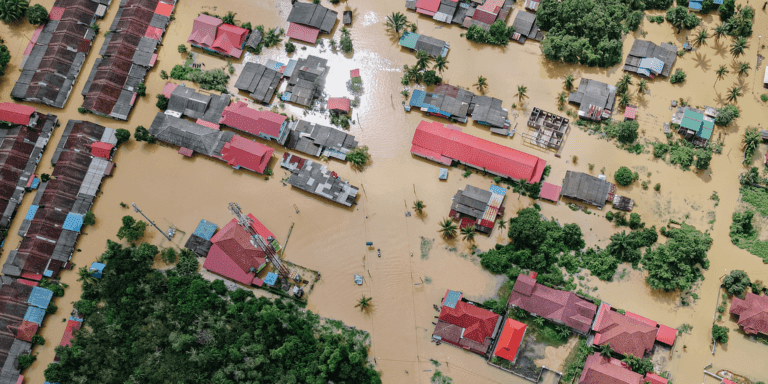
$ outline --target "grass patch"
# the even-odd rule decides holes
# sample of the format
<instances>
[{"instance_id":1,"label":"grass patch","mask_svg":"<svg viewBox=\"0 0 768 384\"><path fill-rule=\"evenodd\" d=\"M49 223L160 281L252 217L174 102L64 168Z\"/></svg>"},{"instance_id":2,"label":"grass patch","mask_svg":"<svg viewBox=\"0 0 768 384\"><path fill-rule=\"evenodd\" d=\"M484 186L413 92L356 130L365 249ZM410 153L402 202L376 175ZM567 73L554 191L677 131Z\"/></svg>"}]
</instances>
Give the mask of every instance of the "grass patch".
<instances>
[{"instance_id":1,"label":"grass patch","mask_svg":"<svg viewBox=\"0 0 768 384\"><path fill-rule=\"evenodd\" d=\"M434 242L434 239L430 239L423 237L421 237L420 251L421 253L421 259L427 259L430 251Z\"/></svg>"},{"instance_id":2,"label":"grass patch","mask_svg":"<svg viewBox=\"0 0 768 384\"><path fill-rule=\"evenodd\" d=\"M523 310L518 308L509 312L510 317L528 325L528 331L533 334L535 340L543 343L549 346L555 347L559 347L566 344L571 334L571 330L567 326L554 323L541 317L533 317Z\"/></svg>"},{"instance_id":3,"label":"grass patch","mask_svg":"<svg viewBox=\"0 0 768 384\"><path fill-rule=\"evenodd\" d=\"M581 338L576 348L574 348L564 362L565 369L560 382L569 383L575 378L581 375L587 357L591 354L592 350L587 345L585 340Z\"/></svg>"}]
</instances>

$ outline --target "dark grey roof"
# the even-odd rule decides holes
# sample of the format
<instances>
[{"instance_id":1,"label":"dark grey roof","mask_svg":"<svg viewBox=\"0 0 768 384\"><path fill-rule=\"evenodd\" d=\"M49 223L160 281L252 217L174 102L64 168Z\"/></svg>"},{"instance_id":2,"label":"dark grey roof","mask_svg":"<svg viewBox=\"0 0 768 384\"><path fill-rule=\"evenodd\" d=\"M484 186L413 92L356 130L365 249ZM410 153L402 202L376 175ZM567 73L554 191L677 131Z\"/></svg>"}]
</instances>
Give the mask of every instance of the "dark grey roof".
<instances>
[{"instance_id":1,"label":"dark grey roof","mask_svg":"<svg viewBox=\"0 0 768 384\"><path fill-rule=\"evenodd\" d=\"M668 43L662 43L658 45L652 42L643 40L635 40L625 63L624 70L631 72L636 72L640 59L654 57L664 62L664 67L662 70L661 75L668 77L676 60L677 54L677 47Z\"/></svg>"},{"instance_id":2,"label":"dark grey roof","mask_svg":"<svg viewBox=\"0 0 768 384\"><path fill-rule=\"evenodd\" d=\"M286 88L286 92L290 92L290 102L296 103L305 106L310 106L315 98L321 94L324 87L324 80L328 71L327 60L310 54L307 58L299 59L295 67L294 73L291 77Z\"/></svg>"},{"instance_id":3,"label":"dark grey roof","mask_svg":"<svg viewBox=\"0 0 768 384\"><path fill-rule=\"evenodd\" d=\"M341 160L345 160L347 153L359 145L353 136L341 130L318 124L314 124L301 120L297 123L291 125L287 140L284 144L287 148L292 149L317 157L325 153L326 156L339 158Z\"/></svg>"},{"instance_id":4,"label":"dark grey roof","mask_svg":"<svg viewBox=\"0 0 768 384\"><path fill-rule=\"evenodd\" d=\"M467 185L464 190L458 190L453 198L451 209L463 214L476 218L482 218L492 195L490 191L481 189L470 185Z\"/></svg>"},{"instance_id":5,"label":"dark grey roof","mask_svg":"<svg viewBox=\"0 0 768 384\"><path fill-rule=\"evenodd\" d=\"M415 51L425 51L432 56L437 57L442 55L442 51L446 44L446 42L429 36L424 35L420 35L416 42L415 47Z\"/></svg>"},{"instance_id":6,"label":"dark grey roof","mask_svg":"<svg viewBox=\"0 0 768 384\"><path fill-rule=\"evenodd\" d=\"M223 136L224 132L193 123L187 120L177 118L158 112L149 130L150 133L159 140L177 146L190 149L195 152L210 156L215 155L217 148L220 153L220 147L224 145Z\"/></svg>"},{"instance_id":7,"label":"dark grey roof","mask_svg":"<svg viewBox=\"0 0 768 384\"><path fill-rule=\"evenodd\" d=\"M171 19L167 16L162 15L157 13L156 12L153 16L152 20L150 22L150 26L161 29L165 29L169 23Z\"/></svg>"},{"instance_id":8,"label":"dark grey roof","mask_svg":"<svg viewBox=\"0 0 768 384\"><path fill-rule=\"evenodd\" d=\"M603 207L606 203L611 187L611 183L593 176L579 172L567 171L562 188L562 195L574 199L586 202L594 205L598 207Z\"/></svg>"},{"instance_id":9,"label":"dark grey roof","mask_svg":"<svg viewBox=\"0 0 768 384\"><path fill-rule=\"evenodd\" d=\"M574 104L579 105L580 116L585 116L591 105L611 111L614 106L617 88L614 86L594 80L582 78L579 84L578 89L569 95L568 102Z\"/></svg>"},{"instance_id":10,"label":"dark grey roof","mask_svg":"<svg viewBox=\"0 0 768 384\"><path fill-rule=\"evenodd\" d=\"M207 110L202 118L202 120L217 124L218 124L221 119L223 111L229 104L231 99L231 95L227 94L222 94L217 96L212 96Z\"/></svg>"},{"instance_id":11,"label":"dark grey roof","mask_svg":"<svg viewBox=\"0 0 768 384\"><path fill-rule=\"evenodd\" d=\"M185 248L189 249L194 252L201 257L206 257L209 251L212 246L212 242L204 238L198 236L193 233L185 244Z\"/></svg>"},{"instance_id":12,"label":"dark grey roof","mask_svg":"<svg viewBox=\"0 0 768 384\"><path fill-rule=\"evenodd\" d=\"M306 159L302 168L294 170L287 181L288 183L297 188L347 206L351 206L354 202L358 192L358 188L350 185L347 181L342 181L331 176L330 172L326 166Z\"/></svg>"},{"instance_id":13,"label":"dark grey roof","mask_svg":"<svg viewBox=\"0 0 768 384\"><path fill-rule=\"evenodd\" d=\"M253 29L255 30L252 30L250 35L246 43L246 46L254 48L256 48L263 38L262 32L257 29Z\"/></svg>"},{"instance_id":14,"label":"dark grey roof","mask_svg":"<svg viewBox=\"0 0 768 384\"><path fill-rule=\"evenodd\" d=\"M528 39L539 40L539 41L543 39L543 34L536 23L536 15L522 10L520 10L517 14L513 22L512 26L515 32L519 33Z\"/></svg>"},{"instance_id":15,"label":"dark grey roof","mask_svg":"<svg viewBox=\"0 0 768 384\"><path fill-rule=\"evenodd\" d=\"M314 4L298 2L294 4L287 21L291 23L295 23L304 25L319 29L323 33L330 33L336 22L337 16L337 12L333 11L318 4Z\"/></svg>"},{"instance_id":16,"label":"dark grey roof","mask_svg":"<svg viewBox=\"0 0 768 384\"><path fill-rule=\"evenodd\" d=\"M473 120L486 123L493 127L501 128L505 126L508 115L508 111L502 109L502 100L480 95L475 95L472 100L472 111L471 115Z\"/></svg>"},{"instance_id":17,"label":"dark grey roof","mask_svg":"<svg viewBox=\"0 0 768 384\"><path fill-rule=\"evenodd\" d=\"M167 111L175 112L193 119L198 119L203 117L210 102L211 96L196 92L194 89L182 85L178 85L173 91L169 100Z\"/></svg>"},{"instance_id":18,"label":"dark grey roof","mask_svg":"<svg viewBox=\"0 0 768 384\"><path fill-rule=\"evenodd\" d=\"M269 103L278 87L281 79L280 73L261 64L249 62L245 65L235 84L235 88L244 91L249 92L249 96L256 101L263 103Z\"/></svg>"}]
</instances>

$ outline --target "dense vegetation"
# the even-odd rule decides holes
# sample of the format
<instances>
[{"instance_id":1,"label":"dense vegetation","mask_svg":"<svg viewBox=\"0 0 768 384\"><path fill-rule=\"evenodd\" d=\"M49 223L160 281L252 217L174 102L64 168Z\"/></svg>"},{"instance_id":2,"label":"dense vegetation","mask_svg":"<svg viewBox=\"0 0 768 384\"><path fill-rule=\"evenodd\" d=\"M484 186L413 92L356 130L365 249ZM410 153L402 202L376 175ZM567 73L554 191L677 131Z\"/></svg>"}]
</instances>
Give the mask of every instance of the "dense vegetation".
<instances>
[{"instance_id":1,"label":"dense vegetation","mask_svg":"<svg viewBox=\"0 0 768 384\"><path fill-rule=\"evenodd\" d=\"M179 65L175 65L170 73L171 79L182 80L187 80L199 84L202 89L207 90L215 90L225 94L227 91L226 87L230 77L224 70L220 69L205 70Z\"/></svg>"},{"instance_id":2,"label":"dense vegetation","mask_svg":"<svg viewBox=\"0 0 768 384\"><path fill-rule=\"evenodd\" d=\"M746 291L747 288L751 287L751 281L747 273L742 270L732 270L723 280L723 287L727 290L729 294L741 297Z\"/></svg>"},{"instance_id":3,"label":"dense vegetation","mask_svg":"<svg viewBox=\"0 0 768 384\"><path fill-rule=\"evenodd\" d=\"M637 29L643 17L643 3L638 1L628 2L616 0L543 0L537 12L537 24L547 32L541 46L542 51L549 60L570 63L578 63L590 66L609 67L622 62L622 34ZM664 4L654 4L662 8Z\"/></svg>"},{"instance_id":4,"label":"dense vegetation","mask_svg":"<svg viewBox=\"0 0 768 384\"><path fill-rule=\"evenodd\" d=\"M712 335L716 342L718 342L722 344L726 344L728 342L729 338L729 330L727 327L719 326L715 324L713 324L712 333Z\"/></svg>"},{"instance_id":5,"label":"dense vegetation","mask_svg":"<svg viewBox=\"0 0 768 384\"><path fill-rule=\"evenodd\" d=\"M467 32L464 34L468 40L480 43L496 45L507 45L511 35L514 31L513 27L508 27L503 20L497 20L490 26L489 31L487 31L475 25L470 26Z\"/></svg>"},{"instance_id":6,"label":"dense vegetation","mask_svg":"<svg viewBox=\"0 0 768 384\"><path fill-rule=\"evenodd\" d=\"M221 279L210 284L197 273L197 258L187 250L181 250L181 259L175 267L163 272L151 268L159 248L145 243L135 247L126 247L108 240L106 252L99 259L107 263L102 279L84 279L82 297L74 306L86 317L85 327L77 332L71 347L57 347L56 352L61 358L59 364L51 364L45 371L45 379L50 382L73 383L82 382L113 384L134 383L219 383L260 383L279 382L302 383L381 383L379 376L368 362L367 349L368 333L347 329L339 321L323 320L311 312L300 310L293 302L273 301L244 290L228 291Z\"/></svg>"},{"instance_id":7,"label":"dense vegetation","mask_svg":"<svg viewBox=\"0 0 768 384\"><path fill-rule=\"evenodd\" d=\"M753 223L755 214L765 217L768 216L768 191L761 186L767 181L760 177L759 171L756 167L752 167L741 179L742 186L740 190L741 194L741 201L749 206L744 212L735 212L732 217L733 221L730 230L730 234L733 244L761 258L764 263L768 264L768 241L760 240L758 235L758 231L754 228Z\"/></svg>"},{"instance_id":8,"label":"dense vegetation","mask_svg":"<svg viewBox=\"0 0 768 384\"><path fill-rule=\"evenodd\" d=\"M26 13L30 3L26 0L0 0L0 20L6 23L12 23L17 21L24 17Z\"/></svg>"},{"instance_id":9,"label":"dense vegetation","mask_svg":"<svg viewBox=\"0 0 768 384\"><path fill-rule=\"evenodd\" d=\"M348 161L354 166L359 169L364 168L370 160L370 156L367 146L357 146L351 152L347 154L346 159Z\"/></svg>"},{"instance_id":10,"label":"dense vegetation","mask_svg":"<svg viewBox=\"0 0 768 384\"><path fill-rule=\"evenodd\" d=\"M715 124L722 126L727 126L736 118L740 117L740 111L736 106L732 105L728 105L721 109L720 109L718 114L714 120Z\"/></svg>"},{"instance_id":11,"label":"dense vegetation","mask_svg":"<svg viewBox=\"0 0 768 384\"><path fill-rule=\"evenodd\" d=\"M712 239L708 234L699 232L693 227L686 224L681 224L681 228L674 228L661 231L668 239L666 243L646 252L642 260L642 264L649 274L645 281L654 289L675 290L684 290L691 289L694 283L703 278L700 267L706 269L710 266L706 255L712 243Z\"/></svg>"},{"instance_id":12,"label":"dense vegetation","mask_svg":"<svg viewBox=\"0 0 768 384\"><path fill-rule=\"evenodd\" d=\"M697 17L695 13L689 11L687 6L678 6L675 8L673 8L667 11L666 16L666 20L672 24L677 29L678 33L684 28L689 30L694 28L700 25L701 19Z\"/></svg>"},{"instance_id":13,"label":"dense vegetation","mask_svg":"<svg viewBox=\"0 0 768 384\"><path fill-rule=\"evenodd\" d=\"M27 19L30 24L35 25L41 25L45 24L48 20L49 16L47 9L43 6L39 4L33 6L28 8L26 12Z\"/></svg>"},{"instance_id":14,"label":"dense vegetation","mask_svg":"<svg viewBox=\"0 0 768 384\"><path fill-rule=\"evenodd\" d=\"M753 23L755 11L751 6L744 6L740 5L736 8L734 0L725 0L719 8L720 17L722 21L722 28L726 34L735 37L748 37L752 35L753 27Z\"/></svg>"}]
</instances>

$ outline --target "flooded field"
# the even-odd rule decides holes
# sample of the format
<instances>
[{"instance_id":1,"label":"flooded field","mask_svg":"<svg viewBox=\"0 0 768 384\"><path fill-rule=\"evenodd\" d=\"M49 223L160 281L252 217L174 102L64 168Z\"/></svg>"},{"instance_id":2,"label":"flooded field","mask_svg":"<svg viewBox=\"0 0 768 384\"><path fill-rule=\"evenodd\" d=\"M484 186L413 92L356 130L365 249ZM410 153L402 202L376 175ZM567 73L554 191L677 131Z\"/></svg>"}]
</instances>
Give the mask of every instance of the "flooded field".
<instances>
[{"instance_id":1,"label":"flooded field","mask_svg":"<svg viewBox=\"0 0 768 384\"><path fill-rule=\"evenodd\" d=\"M198 156L190 159L179 156L174 148L131 141L118 149L114 176L106 180L93 208L98 222L84 231L73 257L76 271L63 271L60 276L69 286L64 297L54 300L59 312L48 317L40 331L47 345L34 347L39 359L25 373L28 382L40 383L64 330L64 322L80 292L76 269L90 264L102 253L106 239L115 239L121 216L133 213L119 205L134 202L161 227L176 225L181 231L172 242L181 247L201 218L223 225L232 219L226 204L232 200L259 219L283 242L291 225L295 224L284 258L323 274L309 298L307 309L372 333L372 355L385 383L427 383L435 369L429 359L440 361L440 370L458 383L525 383L521 379L487 365L483 358L447 345L437 347L430 341L435 313L432 304L438 304L447 289L462 291L470 301L492 298L506 278L485 272L465 241L440 239L437 223L447 215L453 194L468 183L486 189L493 180L475 173L464 179L462 169L452 168L447 182L437 181L438 165L412 156L409 151L415 126L425 117L418 112L403 112L400 80L403 65L416 63L414 55L397 46L396 37L383 27L386 15L399 10L418 23L419 32L450 42L449 65L443 76L446 83L470 88L480 74L489 80L488 95L502 99L522 131L532 106L556 113L565 74L615 83L623 73L619 66L603 69L550 63L541 56L538 43L510 44L505 48L477 45L459 36L464 30L406 12L403 0L347 1L335 6L324 4L340 12L349 7L355 14L351 31L355 53L346 55L300 44L292 57L316 54L329 59L330 72L325 89L329 96L344 96L350 69L360 68L364 89L351 131L362 145L368 145L374 161L361 173L334 159L328 167L361 188L357 206L347 209L281 184L286 173L277 164L284 150L274 144L273 178L231 169L223 163ZM512 139L489 134L488 128L472 123L464 125L465 132L542 157L553 167L548 180L559 185L568 169L597 174L604 167L609 179L620 166L632 167L645 181L662 184L660 192L641 189L638 182L619 192L634 199L646 226L664 226L670 218L710 231L714 242L709 254L711 264L691 306L680 307L680 294L653 291L645 284L643 273L625 265L627 275L608 284L588 277L591 295L669 326L693 325L692 333L680 336L668 367L676 383L698 383L707 364L737 372L757 380L768 380L768 365L762 364L768 348L737 333L733 322L730 342L712 357L710 331L717 303L719 278L733 269L744 269L754 279L768 279L768 269L759 258L733 246L728 235L731 214L738 205L738 173L742 172L740 142L745 127L759 125L766 119L765 104L760 101L762 68L756 68L760 34L768 34L768 13L756 11L755 32L745 56L754 69L743 80L745 91L737 103L743 116L726 129L718 128L714 136L724 140L723 154L715 155L707 172L685 171L653 158L650 153L635 155L574 127L568 134L561 159L525 141L518 134ZM194 17L203 10L215 13L237 12L236 20L286 29L289 1L267 0L258 1L230 0L218 8L181 0L159 51L158 64L147 74L147 96L139 99L127 123L78 113L80 93L104 38L98 36L64 111L36 105L41 110L59 115L60 120L87 119L112 128L148 127L157 111L155 98L165 83L158 74L185 60L175 47L186 42ZM710 38L707 44L679 58L674 67L684 69L689 77L683 85L672 85L664 77L649 81L650 94L638 96L635 85L629 87L633 103L639 106L640 140L665 140L661 126L671 118L670 101L683 98L693 105L721 107L726 89L739 80L733 72L715 84L715 68L732 64L727 40ZM538 201L545 216L581 226L588 246L603 245L616 229L604 218L605 210L573 211L565 205ZM0 101L10 101L9 93L17 79L21 55L34 28L27 24L10 27L2 24L0 31L13 57L0 84ZM668 23L657 25L646 21L640 26L649 41L683 43L690 32L676 33ZM511 192L506 199L507 218L534 202ZM488 237L478 236L475 243L482 251L507 238L498 228ZM286 105L284 111L299 118L328 123L328 117ZM263 63L269 57L286 63L283 45L264 51L257 60ZM17 216L0 261L19 244ZM210 69L225 66L227 61L201 53L196 59ZM361 295L373 296L373 309L368 315L353 306ZM405 216L417 198L426 203L425 215ZM172 245L150 228L146 239L163 248ZM518 85L528 86L528 96L521 105L514 95ZM421 257L422 238L435 239L426 259ZM39 173L50 172L50 147L41 161ZM638 30L624 40L625 56L636 37L643 38ZM101 25L108 26L118 10L113 3ZM363 287L353 284L354 272L367 277ZM704 17L704 25L714 27L720 20L712 15ZM27 196L18 211L25 213L34 196ZM381 250L381 257L364 245L368 240ZM548 355L540 362L548 366L557 360ZM720 196L719 206L709 199L714 191ZM54 132L53 144L61 137L62 127ZM50 10L52 0L40 2ZM340 21L334 33L339 39Z\"/></svg>"}]
</instances>

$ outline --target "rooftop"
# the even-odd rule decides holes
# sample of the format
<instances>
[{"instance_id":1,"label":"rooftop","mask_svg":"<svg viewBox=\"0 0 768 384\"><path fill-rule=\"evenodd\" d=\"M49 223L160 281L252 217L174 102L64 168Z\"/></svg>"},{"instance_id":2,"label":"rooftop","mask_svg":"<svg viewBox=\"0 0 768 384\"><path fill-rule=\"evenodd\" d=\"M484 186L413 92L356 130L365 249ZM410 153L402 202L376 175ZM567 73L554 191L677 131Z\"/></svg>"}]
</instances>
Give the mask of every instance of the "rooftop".
<instances>
[{"instance_id":1,"label":"rooftop","mask_svg":"<svg viewBox=\"0 0 768 384\"><path fill-rule=\"evenodd\" d=\"M603 207L608 199L613 185L609 182L585 173L570 171L569 169L566 173L562 188L562 195L570 198L589 203L598 207Z\"/></svg>"},{"instance_id":2,"label":"rooftop","mask_svg":"<svg viewBox=\"0 0 768 384\"><path fill-rule=\"evenodd\" d=\"M473 352L483 355L487 353L500 325L501 320L499 315L460 300L453 306L443 305L440 312L439 320L432 337L468 349Z\"/></svg>"},{"instance_id":3,"label":"rooftop","mask_svg":"<svg viewBox=\"0 0 768 384\"><path fill-rule=\"evenodd\" d=\"M529 312L567 326L583 334L588 333L597 308L594 304L578 297L574 293L550 288L536 282L535 278L525 274L520 274L513 289L508 302L510 306L518 307Z\"/></svg>"},{"instance_id":4,"label":"rooftop","mask_svg":"<svg viewBox=\"0 0 768 384\"><path fill-rule=\"evenodd\" d=\"M276 139L280 136L281 129L286 122L287 117L267 110L257 110L248 107L248 104L242 101L238 101L226 107L223 112L219 123L256 136L266 136Z\"/></svg>"},{"instance_id":5,"label":"rooftop","mask_svg":"<svg viewBox=\"0 0 768 384\"><path fill-rule=\"evenodd\" d=\"M354 204L358 193L358 188L350 185L348 181L341 181L335 172L331 172L325 165L287 153L285 153L281 166L292 171L287 183L297 188L349 207Z\"/></svg>"},{"instance_id":6,"label":"rooftop","mask_svg":"<svg viewBox=\"0 0 768 384\"><path fill-rule=\"evenodd\" d=\"M568 100L569 103L579 106L579 117L592 120L599 121L610 116L610 112L613 110L617 88L612 85L590 79L582 78L576 91L570 93Z\"/></svg>"},{"instance_id":7,"label":"rooftop","mask_svg":"<svg viewBox=\"0 0 768 384\"><path fill-rule=\"evenodd\" d=\"M237 219L233 219L211 238L212 246L202 268L249 286L256 274L266 264L266 254L263 250L254 246L251 242L251 235L238 223ZM275 236L252 215L247 215L253 222L252 228L265 239Z\"/></svg>"},{"instance_id":8,"label":"rooftop","mask_svg":"<svg viewBox=\"0 0 768 384\"><path fill-rule=\"evenodd\" d=\"M513 319L508 318L505 322L494 352L494 356L500 357L513 363L515 362L519 348L525 335L527 326Z\"/></svg>"},{"instance_id":9,"label":"rooftop","mask_svg":"<svg viewBox=\"0 0 768 384\"><path fill-rule=\"evenodd\" d=\"M593 343L596 345L610 344L614 351L623 355L627 355L631 354L637 357L642 357L646 352L651 350L655 341L657 335L658 329L655 325L648 324L647 322L626 316L612 310L609 304L602 303L593 327L595 334Z\"/></svg>"},{"instance_id":10,"label":"rooftop","mask_svg":"<svg viewBox=\"0 0 768 384\"><path fill-rule=\"evenodd\" d=\"M250 97L257 102L268 104L272 98L279 86L282 76L278 71L268 68L264 65L252 62L248 62L244 66L235 84L235 88L242 91L248 92Z\"/></svg>"},{"instance_id":11,"label":"rooftop","mask_svg":"<svg viewBox=\"0 0 768 384\"><path fill-rule=\"evenodd\" d=\"M630 370L626 365L619 360L614 358L606 358L597 353L593 353L587 357L578 384L644 384L643 376Z\"/></svg>"},{"instance_id":12,"label":"rooftop","mask_svg":"<svg viewBox=\"0 0 768 384\"><path fill-rule=\"evenodd\" d=\"M768 335L768 296L760 296L751 292L747 292L744 300L737 297L732 298L731 308L729 312L739 316L738 324L742 327L745 333L750 334L763 334Z\"/></svg>"},{"instance_id":13,"label":"rooftop","mask_svg":"<svg viewBox=\"0 0 768 384\"><path fill-rule=\"evenodd\" d=\"M337 20L337 12L324 7L319 4L315 4L300 2L296 2L293 6L287 20L290 23L300 24L317 29L323 33L330 33L334 26Z\"/></svg>"},{"instance_id":14,"label":"rooftop","mask_svg":"<svg viewBox=\"0 0 768 384\"><path fill-rule=\"evenodd\" d=\"M649 67L647 62L645 68L641 65L642 59L647 58L655 58L659 60L663 63L663 68L659 74L665 77L669 75L677 57L677 47L668 43L662 43L658 45L652 42L643 40L635 40L627 57L624 67L625 71L641 74L651 77L653 73L648 71ZM642 67L647 69L643 72Z\"/></svg>"}]
</instances>

